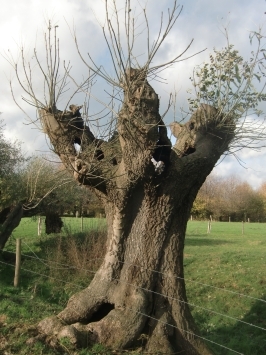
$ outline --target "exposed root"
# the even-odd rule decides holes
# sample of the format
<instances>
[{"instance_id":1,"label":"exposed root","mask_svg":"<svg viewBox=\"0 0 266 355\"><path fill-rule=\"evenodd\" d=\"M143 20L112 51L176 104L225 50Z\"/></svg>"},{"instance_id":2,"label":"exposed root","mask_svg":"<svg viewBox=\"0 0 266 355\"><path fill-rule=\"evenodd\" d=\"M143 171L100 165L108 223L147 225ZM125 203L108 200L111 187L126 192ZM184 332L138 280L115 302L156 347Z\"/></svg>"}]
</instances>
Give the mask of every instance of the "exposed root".
<instances>
[{"instance_id":1,"label":"exposed root","mask_svg":"<svg viewBox=\"0 0 266 355\"><path fill-rule=\"evenodd\" d=\"M146 320L144 316L138 313L131 312L121 309L116 309L111 311L108 315L98 322L93 322L83 326L80 322L73 325L84 337L88 337L95 343L100 343L113 348L118 349L124 349L129 347L134 346L136 341L139 337L142 329L145 324Z\"/></svg>"},{"instance_id":2,"label":"exposed root","mask_svg":"<svg viewBox=\"0 0 266 355\"><path fill-rule=\"evenodd\" d=\"M68 302L67 306L60 314L59 312L58 318L64 323L69 324L73 324L79 322L87 324L93 316L100 309L102 305L107 303L111 303L108 298L108 289L110 288L110 284L105 282L101 282L96 285L94 279L89 287L73 295Z\"/></svg>"},{"instance_id":3,"label":"exposed root","mask_svg":"<svg viewBox=\"0 0 266 355\"><path fill-rule=\"evenodd\" d=\"M147 322L146 312L149 308L148 299L143 292L133 292L129 295L127 294L126 302L124 297L117 297L117 292L112 292L111 286L105 297L102 296L102 289L94 290L90 287L74 295L71 299L67 306L59 315L44 319L38 325L39 332L46 335L47 339L56 337L59 340L63 338L68 338L71 344L77 347L87 347L98 342L116 349L124 349L136 345L143 329Z\"/></svg>"}]
</instances>

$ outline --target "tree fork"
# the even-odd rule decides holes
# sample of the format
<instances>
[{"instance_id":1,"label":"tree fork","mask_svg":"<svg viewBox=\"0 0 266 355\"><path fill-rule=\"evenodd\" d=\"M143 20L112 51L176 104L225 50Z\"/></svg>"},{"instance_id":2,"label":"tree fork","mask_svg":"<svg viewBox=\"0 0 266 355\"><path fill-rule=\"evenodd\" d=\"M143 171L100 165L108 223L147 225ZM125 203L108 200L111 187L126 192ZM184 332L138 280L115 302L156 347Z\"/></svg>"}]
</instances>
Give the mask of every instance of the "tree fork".
<instances>
[{"instance_id":1,"label":"tree fork","mask_svg":"<svg viewBox=\"0 0 266 355\"><path fill-rule=\"evenodd\" d=\"M256 106L266 99L265 94L263 44L261 32L253 32L249 38L258 40L257 49L251 53L251 58L245 61L229 42L226 29L227 46L221 51L215 50L209 62L195 69L192 80L196 95L189 100L189 106L195 110L188 122L182 125L176 122L171 125L172 134L178 139L173 146L167 135L167 130L159 113L159 97L148 81L150 77L157 79L161 71L184 59L183 55L191 46L193 39L184 51L169 61L154 66L155 57L177 20L182 9L175 0L166 20L160 15L158 34L151 37L151 27L147 16L146 8L142 9L144 28L138 26L130 0L125 2L124 12L121 18L115 0L105 0L106 24L102 30L114 76L109 75L109 68L97 64L89 51L87 62L82 55L75 34L74 38L78 54L89 71L89 77L75 89L75 93L85 91L90 99L94 78L99 77L113 86L110 102L103 106L111 111L109 126L103 125L101 134L113 129L114 124L117 131L104 140L96 138L81 117L80 106L70 105L68 111L61 111L56 108L58 100L65 90L69 77L77 84L70 74L71 65L65 65L62 78L60 74L59 45L56 26L49 25L46 37L46 67L42 67L42 60L34 49L34 59L45 81L43 99L39 100L32 78L32 68L26 61L23 48L21 54L22 76L11 55L10 60L19 83L27 96L25 101L37 107L44 131L49 137L54 151L77 182L93 190L104 204L108 223L107 251L102 264L88 288L73 296L64 310L56 317L42 321L39 325L40 330L49 336L68 337L76 344L83 344L84 336L91 342L101 342L113 348L138 346L143 333L146 340L145 350L170 354L178 352L189 355L211 355L210 351L199 336L187 303L183 267L183 255L186 227L192 205L198 191L222 154L230 149L249 146L258 147L257 142L265 140L265 127L260 120L255 125L247 118L260 113ZM147 35L147 56L140 55L138 37L142 38ZM113 100L123 97L120 112L114 112L115 104ZM258 93L253 83L253 78L263 81ZM98 118L108 117L100 111ZM81 147L78 151L75 147L76 143Z\"/></svg>"},{"instance_id":2,"label":"tree fork","mask_svg":"<svg viewBox=\"0 0 266 355\"><path fill-rule=\"evenodd\" d=\"M137 99L132 103L126 100L119 117L118 127L122 158L115 170L116 174L114 180L106 180L104 191L95 186L106 207L108 226L107 251L104 261L87 289L72 296L66 308L55 318L44 320L39 325L40 331L50 335L55 334L58 338L68 335L76 345L84 345L84 336L90 343L99 342L114 348L125 348L139 345L139 339L143 333L147 341L145 347L147 351L158 351L169 354L181 351L188 355L211 355L210 351L200 338L189 308L186 296L183 267L183 252L186 227L192 204L200 187L222 153L229 143L232 135L216 127L217 110L206 105L199 108L192 116L189 122L181 127L176 123L171 127L178 139L172 150L169 150L168 166L161 174L157 174L150 160L157 141L162 137L167 144L162 120L158 114L159 104L153 90L143 79L132 84ZM132 138L135 128L142 135L138 143ZM93 186L89 173L84 171L85 178ZM69 129L59 131L65 138ZM147 112L147 102L151 105ZM148 116L148 121L142 121Z\"/></svg>"}]
</instances>

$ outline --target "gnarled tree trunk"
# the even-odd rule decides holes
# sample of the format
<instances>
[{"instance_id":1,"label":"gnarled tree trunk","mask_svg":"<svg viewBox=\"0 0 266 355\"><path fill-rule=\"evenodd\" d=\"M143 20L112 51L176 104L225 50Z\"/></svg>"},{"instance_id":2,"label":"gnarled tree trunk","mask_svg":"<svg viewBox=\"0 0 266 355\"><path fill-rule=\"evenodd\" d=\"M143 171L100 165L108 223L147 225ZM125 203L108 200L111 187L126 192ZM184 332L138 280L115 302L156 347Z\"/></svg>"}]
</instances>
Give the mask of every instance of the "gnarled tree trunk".
<instances>
[{"instance_id":1,"label":"gnarled tree trunk","mask_svg":"<svg viewBox=\"0 0 266 355\"><path fill-rule=\"evenodd\" d=\"M157 95L147 81L143 71L131 70L127 73L127 84L124 89L124 103L118 119L118 137L115 142L103 142L95 139L87 126L83 125L82 129L68 123L79 115L79 111L66 113L49 109L41 111L41 118L55 150L65 164L71 171L78 182L94 189L105 205L108 227L107 252L102 264L88 288L72 296L67 306L58 316L43 320L39 325L40 332L59 337L68 336L72 342L84 346L97 342L115 348L139 347L141 340L145 339L145 350L167 354L180 353L188 355L206 355L212 353L200 338L188 306L185 288L183 264L183 252L187 222L193 202L200 187L232 139L232 128L223 131L219 125L219 114L215 108L204 105L193 114L189 122L182 127L175 122L172 126L172 132L178 138L176 144L172 147L164 124L159 114L159 101ZM73 145L82 136L82 150L80 154L75 153ZM151 159L157 163L161 162L160 169L152 163ZM88 157L88 151L95 153Z\"/></svg>"}]
</instances>

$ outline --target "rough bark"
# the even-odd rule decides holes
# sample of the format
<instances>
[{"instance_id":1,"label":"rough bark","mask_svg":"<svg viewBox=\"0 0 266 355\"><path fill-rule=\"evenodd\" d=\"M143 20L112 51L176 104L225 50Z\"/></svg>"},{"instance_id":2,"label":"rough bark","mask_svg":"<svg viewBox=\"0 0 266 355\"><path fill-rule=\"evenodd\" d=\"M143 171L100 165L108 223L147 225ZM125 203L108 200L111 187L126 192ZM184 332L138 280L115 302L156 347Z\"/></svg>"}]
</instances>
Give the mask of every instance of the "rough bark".
<instances>
[{"instance_id":1,"label":"rough bark","mask_svg":"<svg viewBox=\"0 0 266 355\"><path fill-rule=\"evenodd\" d=\"M13 230L18 226L21 220L23 214L23 210L22 203L18 203L17 205L8 207L8 208L3 209L0 213L0 249L1 251L4 247Z\"/></svg>"},{"instance_id":2,"label":"rough bark","mask_svg":"<svg viewBox=\"0 0 266 355\"><path fill-rule=\"evenodd\" d=\"M86 136L86 144L89 150L101 147L104 156L111 149L112 159L103 158L100 165L95 154L88 160L88 156L75 156L75 152L65 155L66 150L70 151L73 144L74 129L61 124L58 113L48 112L42 114L46 122L56 120L61 137L56 139L55 129L48 133L55 150L67 166L72 168L74 177L77 181L93 188L105 205L108 227L107 251L104 261L88 288L72 296L67 306L58 316L43 320L39 325L39 330L49 336L63 337L68 336L73 343L84 346L98 342L114 348L123 348L143 346L145 350L155 353L171 354L180 352L187 355L208 355L212 353L198 335L198 331L188 307L184 281L183 254L186 227L193 202L200 187L233 137L232 128L228 122L227 128L218 126L219 114L216 109L206 105L197 110L183 127L174 122L171 129L178 140L171 150L171 143L167 136L167 131L159 114L159 98L147 81L143 71L130 69L127 73L126 83L124 89L124 103L119 115L118 124L119 145L114 146L107 142L101 143L89 134L88 127L83 126L83 131ZM151 161L155 156L158 160L162 154L163 170L158 171Z\"/></svg>"}]
</instances>

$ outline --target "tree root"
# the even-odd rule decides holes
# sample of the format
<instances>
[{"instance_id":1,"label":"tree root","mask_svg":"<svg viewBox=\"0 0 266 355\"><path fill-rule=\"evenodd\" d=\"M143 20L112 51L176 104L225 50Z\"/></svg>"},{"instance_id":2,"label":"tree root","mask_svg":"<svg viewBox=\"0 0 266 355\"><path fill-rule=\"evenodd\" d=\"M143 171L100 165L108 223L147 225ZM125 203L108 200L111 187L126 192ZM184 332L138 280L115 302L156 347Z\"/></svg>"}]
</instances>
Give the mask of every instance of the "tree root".
<instances>
[{"instance_id":1,"label":"tree root","mask_svg":"<svg viewBox=\"0 0 266 355\"><path fill-rule=\"evenodd\" d=\"M172 314L173 308L167 301L157 303L150 293L137 288L128 287L126 284L101 280L97 283L93 281L88 288L72 296L66 308L56 316L45 319L39 323L38 328L40 334L44 334L48 343L52 340L66 338L74 347L90 347L94 344L99 343L116 350L142 347L148 352L159 354L172 354L180 352L185 355L212 355L212 353L201 340L197 337L191 323L177 324Z\"/></svg>"},{"instance_id":2,"label":"tree root","mask_svg":"<svg viewBox=\"0 0 266 355\"><path fill-rule=\"evenodd\" d=\"M55 337L59 339L68 338L71 343L77 347L88 347L97 342L116 349L122 349L135 346L147 321L146 313L149 308L148 299L145 293L138 291L126 296L126 303L123 303L121 297L117 297L116 293L110 292L112 286L103 298L102 287L94 291L92 286L72 296L69 301L67 307L57 316L50 317L43 320L38 324L38 330L41 334L45 334L48 338Z\"/></svg>"}]
</instances>

